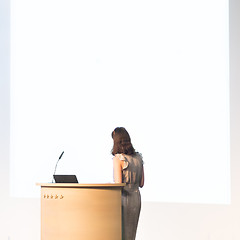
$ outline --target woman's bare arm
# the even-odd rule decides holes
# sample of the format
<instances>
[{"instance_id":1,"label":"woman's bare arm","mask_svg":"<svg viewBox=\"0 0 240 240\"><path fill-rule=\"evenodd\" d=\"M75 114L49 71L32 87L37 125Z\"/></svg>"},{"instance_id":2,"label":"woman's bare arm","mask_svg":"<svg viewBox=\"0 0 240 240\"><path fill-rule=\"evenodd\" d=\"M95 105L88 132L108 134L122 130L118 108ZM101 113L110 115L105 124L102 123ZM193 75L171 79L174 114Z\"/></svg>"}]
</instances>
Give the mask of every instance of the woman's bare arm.
<instances>
[{"instance_id":1,"label":"woman's bare arm","mask_svg":"<svg viewBox=\"0 0 240 240\"><path fill-rule=\"evenodd\" d=\"M115 157L113 159L114 178L114 182L117 183L122 183L122 164L119 158Z\"/></svg>"},{"instance_id":2,"label":"woman's bare arm","mask_svg":"<svg viewBox=\"0 0 240 240\"><path fill-rule=\"evenodd\" d=\"M142 176L141 181L139 186L142 188L144 185L144 168L142 168Z\"/></svg>"}]
</instances>

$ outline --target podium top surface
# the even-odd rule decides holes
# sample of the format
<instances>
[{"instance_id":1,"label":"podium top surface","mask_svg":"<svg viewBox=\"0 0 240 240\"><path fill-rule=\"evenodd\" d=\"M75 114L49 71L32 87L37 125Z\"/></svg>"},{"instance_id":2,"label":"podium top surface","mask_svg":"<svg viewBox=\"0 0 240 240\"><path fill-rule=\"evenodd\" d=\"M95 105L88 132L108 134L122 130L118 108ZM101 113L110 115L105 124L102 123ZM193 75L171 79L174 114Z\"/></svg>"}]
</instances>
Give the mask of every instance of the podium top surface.
<instances>
[{"instance_id":1,"label":"podium top surface","mask_svg":"<svg viewBox=\"0 0 240 240\"><path fill-rule=\"evenodd\" d=\"M93 184L89 184L83 183L85 184L77 183L38 183L35 185L43 187L57 187L74 188L113 188L118 187L116 188L123 187L127 184L123 183L103 183Z\"/></svg>"}]
</instances>

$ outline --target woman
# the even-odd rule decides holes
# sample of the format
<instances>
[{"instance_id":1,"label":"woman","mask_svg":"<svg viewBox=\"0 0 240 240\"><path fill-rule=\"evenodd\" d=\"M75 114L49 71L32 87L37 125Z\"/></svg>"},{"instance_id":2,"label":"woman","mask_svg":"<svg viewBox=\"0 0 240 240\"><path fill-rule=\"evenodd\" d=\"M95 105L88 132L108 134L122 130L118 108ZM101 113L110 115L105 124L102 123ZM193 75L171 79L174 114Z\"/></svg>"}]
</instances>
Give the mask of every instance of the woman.
<instances>
[{"instance_id":1,"label":"woman","mask_svg":"<svg viewBox=\"0 0 240 240\"><path fill-rule=\"evenodd\" d=\"M139 187L143 187L144 183L144 177L143 162L141 154L135 151L132 145L130 137L126 129L122 127L118 127L112 132L113 144L112 154L114 155L113 161L114 175L114 181L117 183L126 183L126 185L123 189L122 194L122 200L123 240L135 240L136 233L138 222L141 206L141 198L139 190Z\"/></svg>"}]
</instances>

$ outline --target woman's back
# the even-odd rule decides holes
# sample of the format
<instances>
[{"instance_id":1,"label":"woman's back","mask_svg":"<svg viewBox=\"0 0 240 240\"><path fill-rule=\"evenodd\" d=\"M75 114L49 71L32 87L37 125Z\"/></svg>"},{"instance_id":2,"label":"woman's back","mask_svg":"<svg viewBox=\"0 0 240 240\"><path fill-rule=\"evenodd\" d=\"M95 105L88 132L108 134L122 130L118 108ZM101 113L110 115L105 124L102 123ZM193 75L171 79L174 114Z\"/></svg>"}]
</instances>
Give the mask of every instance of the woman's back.
<instances>
[{"instance_id":1,"label":"woman's back","mask_svg":"<svg viewBox=\"0 0 240 240\"><path fill-rule=\"evenodd\" d=\"M143 163L141 154L137 153L136 153L132 155L120 154L116 154L115 156L119 158L123 163L122 182L127 184L128 185L134 185L137 187L139 187L141 182L142 174Z\"/></svg>"}]
</instances>

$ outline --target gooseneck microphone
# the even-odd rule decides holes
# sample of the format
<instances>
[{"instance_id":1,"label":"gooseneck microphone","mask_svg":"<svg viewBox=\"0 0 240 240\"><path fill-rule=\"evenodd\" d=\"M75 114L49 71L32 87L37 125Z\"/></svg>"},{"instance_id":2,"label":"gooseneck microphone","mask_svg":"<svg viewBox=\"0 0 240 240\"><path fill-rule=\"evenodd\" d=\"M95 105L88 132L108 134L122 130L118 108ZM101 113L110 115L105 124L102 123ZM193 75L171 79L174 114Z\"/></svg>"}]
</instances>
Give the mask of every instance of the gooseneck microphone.
<instances>
[{"instance_id":1,"label":"gooseneck microphone","mask_svg":"<svg viewBox=\"0 0 240 240\"><path fill-rule=\"evenodd\" d=\"M59 161L62 157L64 153L64 150L59 157L55 166L54 175L53 173L53 178L52 182L54 182L54 176L56 172L57 166Z\"/></svg>"},{"instance_id":2,"label":"gooseneck microphone","mask_svg":"<svg viewBox=\"0 0 240 240\"><path fill-rule=\"evenodd\" d=\"M62 158L62 157L64 153L64 150L59 157L58 161L59 160Z\"/></svg>"}]
</instances>

